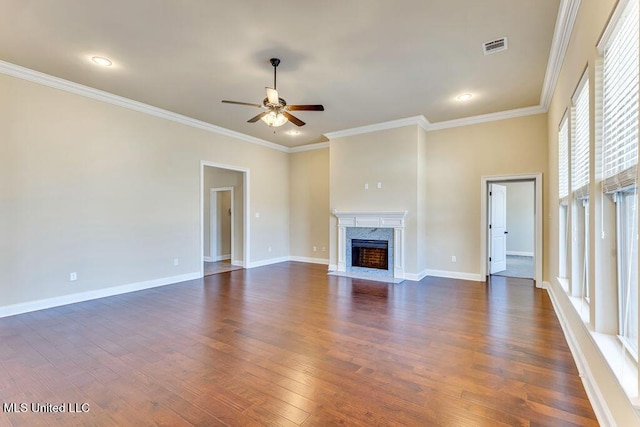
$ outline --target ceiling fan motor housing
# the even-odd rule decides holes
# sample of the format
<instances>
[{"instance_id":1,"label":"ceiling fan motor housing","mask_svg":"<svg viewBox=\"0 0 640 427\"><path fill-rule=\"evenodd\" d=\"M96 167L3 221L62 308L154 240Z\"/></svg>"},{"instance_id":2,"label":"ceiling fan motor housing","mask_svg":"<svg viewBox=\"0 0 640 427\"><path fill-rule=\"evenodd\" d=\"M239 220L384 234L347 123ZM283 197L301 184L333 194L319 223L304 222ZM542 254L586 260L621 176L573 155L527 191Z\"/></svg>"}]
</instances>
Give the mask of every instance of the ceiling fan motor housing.
<instances>
[{"instance_id":1,"label":"ceiling fan motor housing","mask_svg":"<svg viewBox=\"0 0 640 427\"><path fill-rule=\"evenodd\" d=\"M286 106L287 105L286 101L282 98L277 98L279 99L279 103L280 104L276 105L269 103L268 98L264 98L263 103L264 106L268 108L271 107L278 107L282 108Z\"/></svg>"}]
</instances>

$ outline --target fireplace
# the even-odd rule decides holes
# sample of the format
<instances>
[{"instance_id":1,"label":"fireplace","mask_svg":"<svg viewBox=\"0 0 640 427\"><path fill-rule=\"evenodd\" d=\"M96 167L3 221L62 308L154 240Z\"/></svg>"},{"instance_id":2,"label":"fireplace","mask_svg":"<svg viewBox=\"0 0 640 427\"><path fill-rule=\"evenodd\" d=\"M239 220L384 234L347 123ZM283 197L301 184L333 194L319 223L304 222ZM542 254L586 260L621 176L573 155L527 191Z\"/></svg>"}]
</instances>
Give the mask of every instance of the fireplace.
<instances>
[{"instance_id":1,"label":"fireplace","mask_svg":"<svg viewBox=\"0 0 640 427\"><path fill-rule=\"evenodd\" d=\"M394 231L392 228L378 227L346 227L345 232L345 271L351 274L356 274L371 276L392 278L394 275L394 258L393 254L394 242Z\"/></svg>"},{"instance_id":2,"label":"fireplace","mask_svg":"<svg viewBox=\"0 0 640 427\"><path fill-rule=\"evenodd\" d=\"M384 270L388 270L388 251L389 243L385 240L377 240L351 239L351 245L352 261L351 265L357 267L370 268Z\"/></svg>"},{"instance_id":3,"label":"fireplace","mask_svg":"<svg viewBox=\"0 0 640 427\"><path fill-rule=\"evenodd\" d=\"M330 265L329 268L332 274L375 280L388 281L399 283L405 279L404 248L404 234L406 211L385 212L341 212L332 210L338 221L337 246L337 265ZM364 263L365 267L359 266Z\"/></svg>"}]
</instances>

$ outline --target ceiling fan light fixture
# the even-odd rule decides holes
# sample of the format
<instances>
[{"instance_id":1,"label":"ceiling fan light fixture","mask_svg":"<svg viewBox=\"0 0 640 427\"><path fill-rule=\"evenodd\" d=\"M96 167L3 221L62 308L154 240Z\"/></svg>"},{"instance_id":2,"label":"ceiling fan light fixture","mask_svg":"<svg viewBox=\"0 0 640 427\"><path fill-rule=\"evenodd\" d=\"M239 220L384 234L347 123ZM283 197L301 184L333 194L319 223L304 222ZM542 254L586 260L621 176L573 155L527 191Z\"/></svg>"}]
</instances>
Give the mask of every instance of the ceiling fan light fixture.
<instances>
[{"instance_id":1,"label":"ceiling fan light fixture","mask_svg":"<svg viewBox=\"0 0 640 427\"><path fill-rule=\"evenodd\" d=\"M282 114L277 112L272 111L262 117L261 120L265 122L269 127L278 127L284 125L288 121L287 117Z\"/></svg>"},{"instance_id":2,"label":"ceiling fan light fixture","mask_svg":"<svg viewBox=\"0 0 640 427\"><path fill-rule=\"evenodd\" d=\"M471 100L472 97L473 99L473 94L469 93L464 93L456 97L457 100L463 102Z\"/></svg>"}]
</instances>

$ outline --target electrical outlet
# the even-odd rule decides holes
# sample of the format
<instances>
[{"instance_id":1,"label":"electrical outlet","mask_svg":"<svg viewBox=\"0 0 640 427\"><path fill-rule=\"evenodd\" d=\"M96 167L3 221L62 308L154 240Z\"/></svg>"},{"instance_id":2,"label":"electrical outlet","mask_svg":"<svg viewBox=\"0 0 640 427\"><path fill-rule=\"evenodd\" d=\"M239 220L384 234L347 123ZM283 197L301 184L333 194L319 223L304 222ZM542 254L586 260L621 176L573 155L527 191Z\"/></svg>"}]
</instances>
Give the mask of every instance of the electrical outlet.
<instances>
[{"instance_id":1,"label":"electrical outlet","mask_svg":"<svg viewBox=\"0 0 640 427\"><path fill-rule=\"evenodd\" d=\"M316 252L317 251L317 247L315 246L313 246L313 251Z\"/></svg>"},{"instance_id":2,"label":"electrical outlet","mask_svg":"<svg viewBox=\"0 0 640 427\"><path fill-rule=\"evenodd\" d=\"M258 212L255 213L255 218L260 218L260 213Z\"/></svg>"},{"instance_id":3,"label":"electrical outlet","mask_svg":"<svg viewBox=\"0 0 640 427\"><path fill-rule=\"evenodd\" d=\"M451 262L455 262L453 263L457 262L457 258L454 254L451 258Z\"/></svg>"},{"instance_id":4,"label":"electrical outlet","mask_svg":"<svg viewBox=\"0 0 640 427\"><path fill-rule=\"evenodd\" d=\"M76 281L77 279L77 274L76 272L72 272L71 271L69 280L72 281Z\"/></svg>"},{"instance_id":5,"label":"electrical outlet","mask_svg":"<svg viewBox=\"0 0 640 427\"><path fill-rule=\"evenodd\" d=\"M326 247L323 246L322 248L322 252L326 252Z\"/></svg>"},{"instance_id":6,"label":"electrical outlet","mask_svg":"<svg viewBox=\"0 0 640 427\"><path fill-rule=\"evenodd\" d=\"M268 248L268 252L271 253L272 252L272 248L270 245Z\"/></svg>"},{"instance_id":7,"label":"electrical outlet","mask_svg":"<svg viewBox=\"0 0 640 427\"><path fill-rule=\"evenodd\" d=\"M378 182L377 184L377 188L380 189L382 188L382 182Z\"/></svg>"},{"instance_id":8,"label":"electrical outlet","mask_svg":"<svg viewBox=\"0 0 640 427\"><path fill-rule=\"evenodd\" d=\"M173 261L173 265L176 266L180 265L179 264L179 259L177 258L176 257Z\"/></svg>"},{"instance_id":9,"label":"electrical outlet","mask_svg":"<svg viewBox=\"0 0 640 427\"><path fill-rule=\"evenodd\" d=\"M369 184L367 183L364 184L364 189L367 190L369 189Z\"/></svg>"}]
</instances>

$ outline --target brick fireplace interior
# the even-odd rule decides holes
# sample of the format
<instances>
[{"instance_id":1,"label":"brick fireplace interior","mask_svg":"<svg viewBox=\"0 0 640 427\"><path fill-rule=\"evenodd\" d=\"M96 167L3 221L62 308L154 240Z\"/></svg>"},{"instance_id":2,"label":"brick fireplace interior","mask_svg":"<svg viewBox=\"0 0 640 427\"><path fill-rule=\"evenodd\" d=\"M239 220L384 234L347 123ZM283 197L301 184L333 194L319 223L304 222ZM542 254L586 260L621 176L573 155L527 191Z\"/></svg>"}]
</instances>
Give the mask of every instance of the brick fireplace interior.
<instances>
[{"instance_id":1,"label":"brick fireplace interior","mask_svg":"<svg viewBox=\"0 0 640 427\"><path fill-rule=\"evenodd\" d=\"M382 240L351 239L352 266L385 270L388 270L388 241Z\"/></svg>"}]
</instances>

